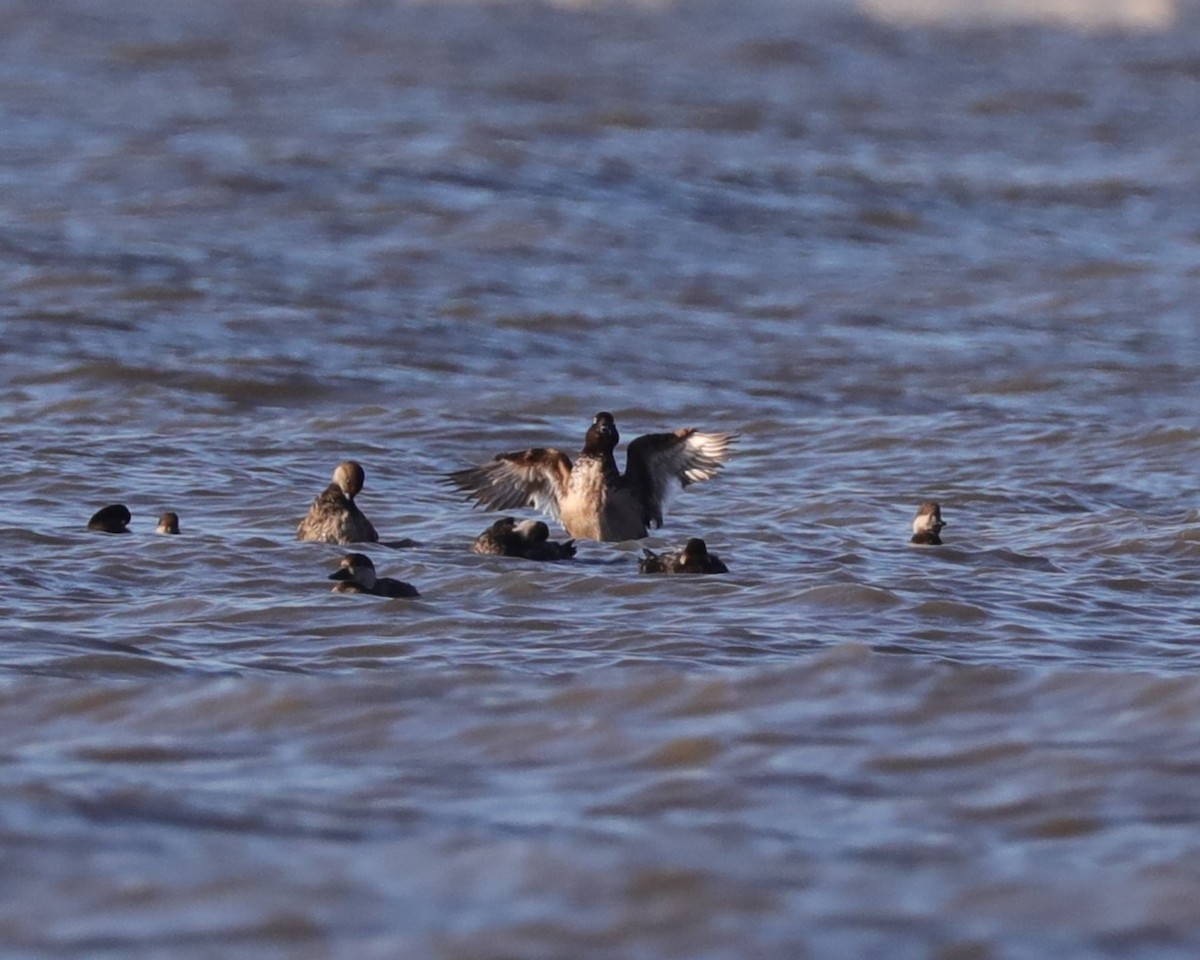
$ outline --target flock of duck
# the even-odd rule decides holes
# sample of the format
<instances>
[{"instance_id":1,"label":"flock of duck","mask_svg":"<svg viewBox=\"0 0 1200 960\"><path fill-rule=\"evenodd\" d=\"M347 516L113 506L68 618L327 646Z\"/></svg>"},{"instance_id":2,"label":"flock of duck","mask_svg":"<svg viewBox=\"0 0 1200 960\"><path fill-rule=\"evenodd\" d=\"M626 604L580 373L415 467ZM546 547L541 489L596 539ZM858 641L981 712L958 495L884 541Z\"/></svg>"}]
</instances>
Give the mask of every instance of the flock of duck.
<instances>
[{"instance_id":1,"label":"flock of duck","mask_svg":"<svg viewBox=\"0 0 1200 960\"><path fill-rule=\"evenodd\" d=\"M499 454L484 464L456 471L443 478L477 506L502 511L531 506L558 521L572 539L560 543L549 539L549 527L542 520L499 519L480 534L472 544L471 552L544 561L566 560L574 556L576 538L611 542L645 538L651 528L661 527L666 499L673 489L712 478L722 469L737 435L686 428L640 436L627 446L625 472L618 470L614 454L620 438L613 416L605 411L595 415L574 462L558 449L543 447ZM361 464L345 460L334 470L332 481L314 500L297 530L297 539L344 545L379 542L378 532L354 501L366 481ZM334 592L393 597L419 597L419 591L409 583L377 575L372 559L360 552L342 556L337 570L330 575ZM729 569L701 538L691 538L679 551L656 554L645 547L637 569L643 574L721 574ZM923 503L913 522L912 544L939 545L943 523L939 503ZM124 504L113 504L100 509L89 521L87 529L107 533L129 533L130 513ZM162 513L155 532L178 535L180 530L177 513Z\"/></svg>"}]
</instances>

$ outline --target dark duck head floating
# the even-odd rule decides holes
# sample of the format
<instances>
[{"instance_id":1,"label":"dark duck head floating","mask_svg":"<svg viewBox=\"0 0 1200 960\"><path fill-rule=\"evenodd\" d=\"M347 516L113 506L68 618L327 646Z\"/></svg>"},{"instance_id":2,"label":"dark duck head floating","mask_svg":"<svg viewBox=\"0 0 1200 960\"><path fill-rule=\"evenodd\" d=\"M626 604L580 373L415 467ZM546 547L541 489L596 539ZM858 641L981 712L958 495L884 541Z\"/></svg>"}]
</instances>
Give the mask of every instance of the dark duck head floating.
<instances>
[{"instance_id":1,"label":"dark duck head floating","mask_svg":"<svg viewBox=\"0 0 1200 960\"><path fill-rule=\"evenodd\" d=\"M87 525L87 529L94 532L115 533L129 533L128 526L131 519L130 510L123 504L112 504L102 508L91 517Z\"/></svg>"},{"instance_id":2,"label":"dark duck head floating","mask_svg":"<svg viewBox=\"0 0 1200 960\"><path fill-rule=\"evenodd\" d=\"M394 598L399 597L420 597L418 590L411 584L390 578L378 578L373 562L366 555L359 553L351 553L343 556L340 560L338 569L329 575L329 579L337 581L331 591L339 593L355 593Z\"/></svg>"},{"instance_id":3,"label":"dark duck head floating","mask_svg":"<svg viewBox=\"0 0 1200 960\"><path fill-rule=\"evenodd\" d=\"M638 565L639 573L650 574L720 574L728 572L728 568L717 555L708 552L705 540L698 538L693 538L688 540L685 546L676 553L655 554L648 549L644 549L644 555Z\"/></svg>"}]
</instances>

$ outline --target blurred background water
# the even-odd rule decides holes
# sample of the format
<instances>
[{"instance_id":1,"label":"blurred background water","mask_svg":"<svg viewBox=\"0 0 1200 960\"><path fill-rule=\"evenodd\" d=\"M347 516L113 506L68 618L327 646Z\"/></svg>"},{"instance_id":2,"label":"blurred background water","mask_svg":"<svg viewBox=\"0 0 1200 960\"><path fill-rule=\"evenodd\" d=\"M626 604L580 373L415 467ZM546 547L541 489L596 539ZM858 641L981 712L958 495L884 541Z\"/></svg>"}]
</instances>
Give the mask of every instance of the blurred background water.
<instances>
[{"instance_id":1,"label":"blurred background water","mask_svg":"<svg viewBox=\"0 0 1200 960\"><path fill-rule=\"evenodd\" d=\"M470 958L1193 958L1200 947L1200 612L1196 306L1200 285L1200 19L1165 2L959 5L928 2L591 4L87 0L0 0L0 434L6 455L0 605L0 939L7 956ZM526 445L577 450L591 415L612 409L625 438L691 424L742 436L723 476L682 493L646 544L582 544L574 562L544 565L470 555L470 540L490 522L437 482L445 472ZM368 550L381 573L416 583L417 602L329 594L340 548L294 541L295 526L340 459L366 466L361 505L385 539L418 545ZM635 557L701 535L732 569L725 578L639 578ZM910 547L911 515L928 498L943 503L945 547ZM135 514L130 537L85 532L92 511L120 500ZM182 537L151 533L161 510L179 511Z\"/></svg>"}]
</instances>

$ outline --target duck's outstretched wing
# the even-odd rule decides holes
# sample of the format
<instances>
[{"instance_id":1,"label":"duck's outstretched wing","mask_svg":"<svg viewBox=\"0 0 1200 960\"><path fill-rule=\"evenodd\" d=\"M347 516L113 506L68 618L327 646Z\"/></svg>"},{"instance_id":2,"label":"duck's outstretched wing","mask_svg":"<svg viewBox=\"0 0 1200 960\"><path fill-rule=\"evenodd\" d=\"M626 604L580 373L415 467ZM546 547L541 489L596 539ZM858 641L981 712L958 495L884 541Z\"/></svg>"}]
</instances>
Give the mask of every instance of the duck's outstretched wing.
<instances>
[{"instance_id":1,"label":"duck's outstretched wing","mask_svg":"<svg viewBox=\"0 0 1200 960\"><path fill-rule=\"evenodd\" d=\"M560 519L559 499L565 495L572 466L570 458L554 448L534 448L524 451L501 454L484 464L457 471L448 475L445 481L467 493L468 499L480 506L495 510L508 510L530 505L556 519Z\"/></svg>"},{"instance_id":2,"label":"duck's outstretched wing","mask_svg":"<svg viewBox=\"0 0 1200 960\"><path fill-rule=\"evenodd\" d=\"M670 433L648 434L635 439L628 447L625 481L638 496L643 504L643 523L661 528L663 507L668 496L676 484L682 487L711 478L719 472L729 455L731 445L737 438L735 434L706 432L687 427Z\"/></svg>"}]
</instances>

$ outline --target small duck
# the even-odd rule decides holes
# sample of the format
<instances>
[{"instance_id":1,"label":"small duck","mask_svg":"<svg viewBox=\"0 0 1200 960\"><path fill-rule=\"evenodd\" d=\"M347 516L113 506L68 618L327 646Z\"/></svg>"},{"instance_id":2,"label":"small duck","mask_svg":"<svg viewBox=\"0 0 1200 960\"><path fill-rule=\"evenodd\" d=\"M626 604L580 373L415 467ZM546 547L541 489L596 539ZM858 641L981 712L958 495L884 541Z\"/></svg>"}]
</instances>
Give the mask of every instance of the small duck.
<instances>
[{"instance_id":1,"label":"small duck","mask_svg":"<svg viewBox=\"0 0 1200 960\"><path fill-rule=\"evenodd\" d=\"M682 487L711 478L720 471L737 436L726 433L704 432L691 428L640 436L628 445L625 474L619 472L613 452L620 440L612 413L600 412L594 417L575 462L555 448L536 448L498 455L487 463L450 473L445 481L467 493L467 498L484 507L501 511L529 505L560 521L571 538L605 541L622 541L647 537L650 526L661 527L665 499L675 484Z\"/></svg>"},{"instance_id":2,"label":"small duck","mask_svg":"<svg viewBox=\"0 0 1200 960\"><path fill-rule=\"evenodd\" d=\"M362 489L365 477L363 467L355 461L343 461L334 471L331 484L315 498L306 516L297 529L297 539L339 544L349 544L361 542L377 542L379 538L376 530L354 502L354 498Z\"/></svg>"},{"instance_id":3,"label":"small duck","mask_svg":"<svg viewBox=\"0 0 1200 960\"><path fill-rule=\"evenodd\" d=\"M170 511L165 511L160 517L155 532L159 534L165 534L176 535L180 534L179 521L177 513Z\"/></svg>"},{"instance_id":4,"label":"small duck","mask_svg":"<svg viewBox=\"0 0 1200 960\"><path fill-rule=\"evenodd\" d=\"M690 538L683 549L674 554L656 554L644 548L644 556L638 561L638 572L645 574L674 574L678 573L691 574L717 574L728 573L728 568L717 555L708 552L705 540L698 538Z\"/></svg>"},{"instance_id":5,"label":"small duck","mask_svg":"<svg viewBox=\"0 0 1200 960\"><path fill-rule=\"evenodd\" d=\"M947 524L941 519L940 505L936 502L927 502L922 504L912 524L913 535L910 542L914 544L927 545L941 545L942 541L939 536L940 530Z\"/></svg>"},{"instance_id":6,"label":"small duck","mask_svg":"<svg viewBox=\"0 0 1200 960\"><path fill-rule=\"evenodd\" d=\"M130 510L123 504L114 504L103 507L90 518L86 528L91 531L117 534L124 533L130 533L127 526L131 520Z\"/></svg>"},{"instance_id":7,"label":"small duck","mask_svg":"<svg viewBox=\"0 0 1200 960\"><path fill-rule=\"evenodd\" d=\"M411 598L420 596L418 590L411 584L393 579L377 577L373 562L366 555L359 553L345 554L341 559L339 569L329 575L328 579L338 581L332 588L332 592L365 594L393 598L401 597Z\"/></svg>"},{"instance_id":8,"label":"small duck","mask_svg":"<svg viewBox=\"0 0 1200 960\"><path fill-rule=\"evenodd\" d=\"M549 527L541 520L526 520L518 523L511 517L504 517L494 523L477 537L470 550L476 554L509 556L541 561L554 561L572 558L576 553L573 539L562 543L549 540Z\"/></svg>"}]
</instances>

